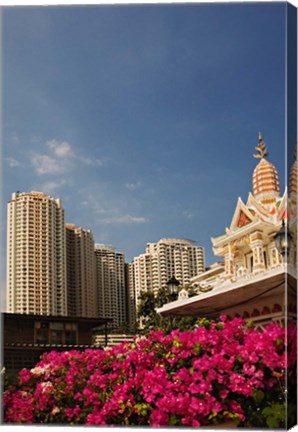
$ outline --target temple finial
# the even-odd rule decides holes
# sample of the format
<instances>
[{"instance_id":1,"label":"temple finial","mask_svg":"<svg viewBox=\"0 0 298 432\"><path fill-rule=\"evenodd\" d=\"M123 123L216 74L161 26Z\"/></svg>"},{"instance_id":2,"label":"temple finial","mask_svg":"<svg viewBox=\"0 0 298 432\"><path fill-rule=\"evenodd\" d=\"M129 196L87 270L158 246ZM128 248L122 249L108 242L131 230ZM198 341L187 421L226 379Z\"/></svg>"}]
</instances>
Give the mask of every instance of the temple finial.
<instances>
[{"instance_id":1,"label":"temple finial","mask_svg":"<svg viewBox=\"0 0 298 432\"><path fill-rule=\"evenodd\" d=\"M258 146L255 147L255 149L260 153L252 155L256 158L263 158L267 156L268 156L268 152L266 146L266 145L262 137L261 131L260 133L259 131L258 140Z\"/></svg>"}]
</instances>

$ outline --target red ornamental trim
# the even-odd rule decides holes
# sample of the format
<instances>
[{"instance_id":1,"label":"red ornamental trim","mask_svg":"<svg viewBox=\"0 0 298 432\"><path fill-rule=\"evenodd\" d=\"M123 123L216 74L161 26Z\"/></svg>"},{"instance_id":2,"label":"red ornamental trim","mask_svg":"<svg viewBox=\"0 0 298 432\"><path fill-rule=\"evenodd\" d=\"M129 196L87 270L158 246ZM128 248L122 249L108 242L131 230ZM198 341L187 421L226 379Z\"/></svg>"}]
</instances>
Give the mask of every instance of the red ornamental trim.
<instances>
[{"instance_id":1,"label":"red ornamental trim","mask_svg":"<svg viewBox=\"0 0 298 432\"><path fill-rule=\"evenodd\" d=\"M242 227L252 222L245 214L242 210L240 213L240 215L238 221L237 227L241 228Z\"/></svg>"}]
</instances>

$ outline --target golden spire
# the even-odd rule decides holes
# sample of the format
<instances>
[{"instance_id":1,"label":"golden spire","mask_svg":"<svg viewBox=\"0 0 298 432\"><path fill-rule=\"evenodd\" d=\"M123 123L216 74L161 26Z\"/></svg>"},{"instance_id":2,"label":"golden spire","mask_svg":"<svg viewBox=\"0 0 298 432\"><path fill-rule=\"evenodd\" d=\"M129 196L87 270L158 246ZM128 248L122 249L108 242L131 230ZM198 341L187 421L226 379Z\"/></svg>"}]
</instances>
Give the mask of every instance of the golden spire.
<instances>
[{"instance_id":1,"label":"golden spire","mask_svg":"<svg viewBox=\"0 0 298 432\"><path fill-rule=\"evenodd\" d=\"M259 131L258 142L259 140L258 144L259 145L254 148L260 153L258 154L254 154L252 155L256 158L263 158L267 156L268 156L268 152L266 146L266 145L262 137L261 131L260 133Z\"/></svg>"}]
</instances>

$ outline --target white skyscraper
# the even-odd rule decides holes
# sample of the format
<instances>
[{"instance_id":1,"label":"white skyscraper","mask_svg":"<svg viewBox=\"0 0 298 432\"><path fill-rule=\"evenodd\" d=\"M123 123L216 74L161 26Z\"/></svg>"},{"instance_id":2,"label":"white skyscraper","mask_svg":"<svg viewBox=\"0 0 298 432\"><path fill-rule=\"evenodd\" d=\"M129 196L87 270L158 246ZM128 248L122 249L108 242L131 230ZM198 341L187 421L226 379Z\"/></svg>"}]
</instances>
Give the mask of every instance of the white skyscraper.
<instances>
[{"instance_id":1,"label":"white skyscraper","mask_svg":"<svg viewBox=\"0 0 298 432\"><path fill-rule=\"evenodd\" d=\"M133 263L126 263L125 266L126 287L127 305L127 312L128 316L127 317L128 325L130 330L133 331L135 330L137 318L136 313L136 298L135 294L134 275L134 267Z\"/></svg>"},{"instance_id":2,"label":"white skyscraper","mask_svg":"<svg viewBox=\"0 0 298 432\"><path fill-rule=\"evenodd\" d=\"M7 225L7 311L17 313L53 315L67 315L66 254L65 229L65 215L60 199L55 199L40 192L33 191L26 193L14 192L8 204Z\"/></svg>"},{"instance_id":3,"label":"white skyscraper","mask_svg":"<svg viewBox=\"0 0 298 432\"><path fill-rule=\"evenodd\" d=\"M147 243L146 252L134 258L134 278L136 297L136 302L138 307L141 292L146 291L152 291L156 294L161 287L164 287L169 280L173 276L183 285L189 282L190 278L197 275L205 270L205 264L204 251L203 247L196 246L193 241L189 240L170 238L164 238L155 243Z\"/></svg>"},{"instance_id":4,"label":"white skyscraper","mask_svg":"<svg viewBox=\"0 0 298 432\"><path fill-rule=\"evenodd\" d=\"M68 309L68 315L72 316L93 317L97 317L97 301L96 278L94 247L94 242L91 230L78 227L73 224L66 224L66 240L67 262L67 287Z\"/></svg>"},{"instance_id":5,"label":"white skyscraper","mask_svg":"<svg viewBox=\"0 0 298 432\"><path fill-rule=\"evenodd\" d=\"M98 309L98 316L110 318L113 318L113 328L127 324L127 308L126 299L125 276L125 261L124 254L116 251L112 247L100 244L95 244L96 270L97 279Z\"/></svg>"}]
</instances>

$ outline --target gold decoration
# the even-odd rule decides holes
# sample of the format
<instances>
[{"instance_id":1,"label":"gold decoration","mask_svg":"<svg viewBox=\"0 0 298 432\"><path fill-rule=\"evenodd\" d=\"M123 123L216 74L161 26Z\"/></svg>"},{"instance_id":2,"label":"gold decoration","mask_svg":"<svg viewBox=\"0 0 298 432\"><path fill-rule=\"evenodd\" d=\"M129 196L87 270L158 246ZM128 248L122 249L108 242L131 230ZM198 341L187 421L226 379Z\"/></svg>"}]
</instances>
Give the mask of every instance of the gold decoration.
<instances>
[{"instance_id":1,"label":"gold decoration","mask_svg":"<svg viewBox=\"0 0 298 432\"><path fill-rule=\"evenodd\" d=\"M252 155L256 158L263 158L267 156L268 156L268 152L266 146L266 145L262 137L261 132L259 132L259 135L258 140L259 140L258 144L259 145L254 148L260 153L258 154L254 154Z\"/></svg>"},{"instance_id":2,"label":"gold decoration","mask_svg":"<svg viewBox=\"0 0 298 432\"><path fill-rule=\"evenodd\" d=\"M230 252L233 253L235 252L237 248L237 244L236 241L234 241L230 243Z\"/></svg>"},{"instance_id":3,"label":"gold decoration","mask_svg":"<svg viewBox=\"0 0 298 432\"><path fill-rule=\"evenodd\" d=\"M248 234L244 239L244 241L246 245L250 245L251 242L250 237Z\"/></svg>"}]
</instances>

